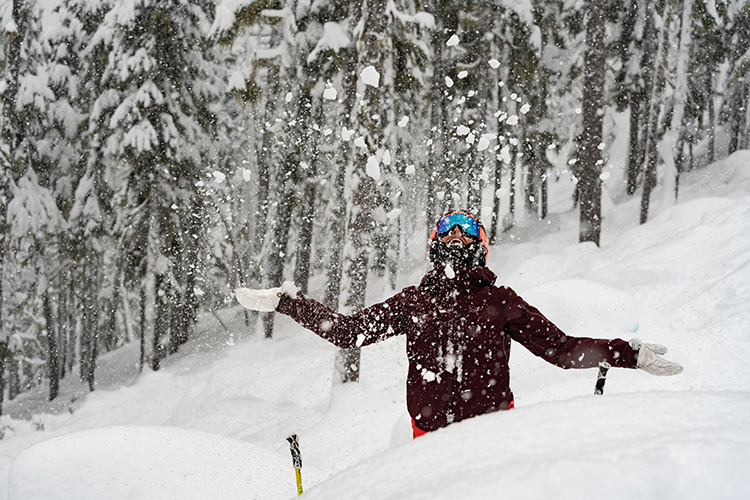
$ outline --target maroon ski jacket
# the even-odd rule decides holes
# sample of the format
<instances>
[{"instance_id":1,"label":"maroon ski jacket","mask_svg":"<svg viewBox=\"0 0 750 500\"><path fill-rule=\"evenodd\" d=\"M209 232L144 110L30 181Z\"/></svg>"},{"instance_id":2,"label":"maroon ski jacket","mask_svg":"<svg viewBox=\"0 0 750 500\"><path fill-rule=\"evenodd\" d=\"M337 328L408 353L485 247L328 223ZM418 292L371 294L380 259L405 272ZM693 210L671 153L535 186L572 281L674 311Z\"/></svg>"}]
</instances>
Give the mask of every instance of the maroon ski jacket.
<instances>
[{"instance_id":1,"label":"maroon ski jacket","mask_svg":"<svg viewBox=\"0 0 750 500\"><path fill-rule=\"evenodd\" d=\"M405 334L408 359L407 400L408 411L419 429L430 431L470 417L508 408L513 398L509 383L509 359L511 338L539 357L562 368L595 368L600 361L608 361L613 367L635 368L637 352L621 339L607 340L568 336L509 288L495 286L496 275L487 268L466 268L447 272L441 267L427 272L418 287L408 287L387 300L348 316L340 314L301 294L294 298L283 295L276 311L286 314L321 337L342 348L368 345L395 335Z\"/></svg>"}]
</instances>

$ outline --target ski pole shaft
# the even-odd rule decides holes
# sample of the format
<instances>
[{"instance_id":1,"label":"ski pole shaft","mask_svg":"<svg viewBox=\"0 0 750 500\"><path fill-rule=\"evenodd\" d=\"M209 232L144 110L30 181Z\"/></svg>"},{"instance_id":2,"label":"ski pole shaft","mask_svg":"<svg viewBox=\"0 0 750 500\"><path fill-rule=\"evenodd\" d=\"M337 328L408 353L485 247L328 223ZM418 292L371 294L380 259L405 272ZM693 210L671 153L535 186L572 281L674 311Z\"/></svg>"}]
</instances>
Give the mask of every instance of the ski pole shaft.
<instances>
[{"instance_id":1,"label":"ski pole shaft","mask_svg":"<svg viewBox=\"0 0 750 500\"><path fill-rule=\"evenodd\" d=\"M600 362L599 365L597 379L595 386L594 395L601 395L605 392L603 390L606 382L606 376L608 371L611 366L608 362Z\"/></svg>"},{"instance_id":2,"label":"ski pole shaft","mask_svg":"<svg viewBox=\"0 0 750 500\"><path fill-rule=\"evenodd\" d=\"M295 468L295 472L297 488L298 496L303 494L302 482L301 473L301 469L297 468Z\"/></svg>"},{"instance_id":3,"label":"ski pole shaft","mask_svg":"<svg viewBox=\"0 0 750 500\"><path fill-rule=\"evenodd\" d=\"M302 464L298 441L296 433L287 437L287 441L289 442L291 455L292 455L292 463L295 470L295 476L297 488L298 495L302 495L303 491L302 485L301 470Z\"/></svg>"}]
</instances>

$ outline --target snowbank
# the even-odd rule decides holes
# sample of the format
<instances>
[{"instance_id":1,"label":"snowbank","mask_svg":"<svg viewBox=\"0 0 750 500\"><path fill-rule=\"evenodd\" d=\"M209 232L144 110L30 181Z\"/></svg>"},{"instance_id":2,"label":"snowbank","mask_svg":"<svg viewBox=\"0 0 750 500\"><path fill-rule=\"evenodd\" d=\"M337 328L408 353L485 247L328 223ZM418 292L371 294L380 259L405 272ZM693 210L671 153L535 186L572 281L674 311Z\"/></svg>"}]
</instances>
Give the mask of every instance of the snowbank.
<instances>
[{"instance_id":1,"label":"snowbank","mask_svg":"<svg viewBox=\"0 0 750 500\"><path fill-rule=\"evenodd\" d=\"M255 445L214 434L171 427L140 427L130 426L90 430L61 436L32 446L18 455L13 463L8 490L10 499L98 500L105 498L112 500L154 499L162 500L243 498L261 500L286 497L282 489L290 475L289 458Z\"/></svg>"},{"instance_id":2,"label":"snowbank","mask_svg":"<svg viewBox=\"0 0 750 500\"><path fill-rule=\"evenodd\" d=\"M6 404L5 437L0 443L0 498L121 499L291 498L297 495L286 436L294 432L300 436L305 494L309 498L402 499L568 498L649 499L750 499L750 369L747 362L750 341L750 152L740 152L721 162L683 177L680 203L655 195L650 223L638 226L638 200L629 200L606 213L603 247L577 244L577 214L568 208L551 210L555 228L530 239L528 227L521 244L493 246L489 263L501 283L510 285L571 335L641 339L669 346L668 357L686 366L683 375L661 378L633 370L610 370L604 396L593 396L595 370L559 370L514 344L510 364L517 409L469 420L411 442L404 398L406 368L404 340L398 337L362 350L361 383L347 386L333 385L334 348L284 317L277 318L277 335L271 343L248 333L239 306L219 312L230 332L206 318L190 343L159 372L135 376L136 351L124 349L100 358L99 390L75 401L79 390L67 377L61 397L53 404L45 404L43 391ZM369 296L382 298L392 294L385 286L373 284ZM412 274L402 285L411 285L420 277ZM33 413L33 423L18 419Z\"/></svg>"},{"instance_id":3,"label":"snowbank","mask_svg":"<svg viewBox=\"0 0 750 500\"><path fill-rule=\"evenodd\" d=\"M654 391L650 393L580 397L553 403L545 403L482 417L434 433L366 461L309 490L305 495L311 499L450 499L461 498L484 499L500 498L547 499L666 499L749 498L750 483L743 479L750 460L750 431L746 424L750 409L750 396L746 393L679 393Z\"/></svg>"}]
</instances>

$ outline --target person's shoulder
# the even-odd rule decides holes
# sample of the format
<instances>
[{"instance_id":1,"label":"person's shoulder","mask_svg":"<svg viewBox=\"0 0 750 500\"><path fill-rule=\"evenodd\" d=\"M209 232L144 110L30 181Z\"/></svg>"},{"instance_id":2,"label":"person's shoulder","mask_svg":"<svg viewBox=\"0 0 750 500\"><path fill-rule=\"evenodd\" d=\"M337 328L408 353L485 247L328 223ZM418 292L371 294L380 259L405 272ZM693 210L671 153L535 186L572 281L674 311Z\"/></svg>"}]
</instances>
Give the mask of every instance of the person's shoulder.
<instances>
[{"instance_id":1,"label":"person's shoulder","mask_svg":"<svg viewBox=\"0 0 750 500\"><path fill-rule=\"evenodd\" d=\"M506 285L498 284L492 285L492 288L494 293L499 296L503 298L509 298L514 299L518 297L518 295L513 289Z\"/></svg>"},{"instance_id":2,"label":"person's shoulder","mask_svg":"<svg viewBox=\"0 0 750 500\"><path fill-rule=\"evenodd\" d=\"M408 299L418 295L422 292L418 286L411 285L403 288L399 291L390 297L387 301L395 301Z\"/></svg>"}]
</instances>

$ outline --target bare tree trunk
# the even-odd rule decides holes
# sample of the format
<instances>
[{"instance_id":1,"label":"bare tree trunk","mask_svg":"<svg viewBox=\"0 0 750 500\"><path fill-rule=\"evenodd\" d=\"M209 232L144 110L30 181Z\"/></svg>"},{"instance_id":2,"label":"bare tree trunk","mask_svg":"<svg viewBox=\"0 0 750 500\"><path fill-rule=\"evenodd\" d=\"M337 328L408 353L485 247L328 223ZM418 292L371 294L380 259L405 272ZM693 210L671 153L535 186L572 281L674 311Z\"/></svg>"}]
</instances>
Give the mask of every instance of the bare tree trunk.
<instances>
[{"instance_id":1,"label":"bare tree trunk","mask_svg":"<svg viewBox=\"0 0 750 500\"><path fill-rule=\"evenodd\" d=\"M746 131L747 117L748 99L750 95L750 85L746 82L738 80L735 85L732 97L733 104L731 108L729 124L730 133L729 137L728 154L732 154L743 146L743 137Z\"/></svg>"},{"instance_id":2,"label":"bare tree trunk","mask_svg":"<svg viewBox=\"0 0 750 500\"><path fill-rule=\"evenodd\" d=\"M499 155L495 155L496 157L495 161L493 195L493 205L489 229L489 239L491 245L495 245L497 242L499 217L501 202L500 194L501 186L502 161L499 157Z\"/></svg>"},{"instance_id":3,"label":"bare tree trunk","mask_svg":"<svg viewBox=\"0 0 750 500\"><path fill-rule=\"evenodd\" d=\"M655 72L652 86L646 88L650 95L649 99L650 103L648 121L648 136L646 154L646 163L641 203L640 220L641 224L647 223L648 218L651 194L657 183L657 172L659 129L661 110L661 97L664 78L664 68L661 62L667 59L669 27L671 19L671 3L667 2L665 8L664 20L660 40L655 57ZM656 38L656 32L653 37Z\"/></svg>"},{"instance_id":4,"label":"bare tree trunk","mask_svg":"<svg viewBox=\"0 0 750 500\"><path fill-rule=\"evenodd\" d=\"M353 208L348 234L352 252L347 273L349 280L349 291L346 303L350 311L355 312L364 309L365 305L369 265L369 255L372 249L372 241L374 224L373 211L377 194L375 181L368 174L366 165L383 145L383 122L386 115L384 107L382 86L376 87L365 84L364 96L356 112L357 128L365 135L368 148L365 154L358 154L355 167L358 179L353 191ZM360 63L361 69L372 66L380 76L384 75L385 49L383 45L387 20L385 0L371 0L366 3L364 30L361 39ZM338 364L342 383L359 381L360 352L358 348L339 350Z\"/></svg>"},{"instance_id":5,"label":"bare tree trunk","mask_svg":"<svg viewBox=\"0 0 750 500\"><path fill-rule=\"evenodd\" d=\"M633 90L630 94L630 98L629 102L630 106L630 121L629 140L627 170L627 191L628 195L632 195L637 191L638 178L641 168L640 139L639 140L640 130L640 121L641 99L640 92Z\"/></svg>"},{"instance_id":6,"label":"bare tree trunk","mask_svg":"<svg viewBox=\"0 0 750 500\"><path fill-rule=\"evenodd\" d=\"M329 220L329 238L331 242L329 246L328 265L326 276L326 285L323 304L332 309L338 310L341 292L341 285L343 273L343 253L346 235L347 205L345 194L347 167L351 159L351 150L348 142L342 142L341 147L341 157L332 180L333 188L333 195L332 210ZM356 70L358 55L356 50L349 48L343 55L344 62L342 86L344 90L343 107L345 113L351 113L354 108L357 96L357 77ZM349 125L353 129L354 117L350 114Z\"/></svg>"},{"instance_id":7,"label":"bare tree trunk","mask_svg":"<svg viewBox=\"0 0 750 500\"><path fill-rule=\"evenodd\" d=\"M52 309L49 297L49 291L45 290L42 297L43 303L43 310L45 321L45 326L48 343L48 366L49 388L49 400L52 401L58 396L60 379L59 376L59 369L60 353L58 348L57 335L54 326Z\"/></svg>"},{"instance_id":8,"label":"bare tree trunk","mask_svg":"<svg viewBox=\"0 0 750 500\"><path fill-rule=\"evenodd\" d=\"M64 371L68 373L72 374L75 367L77 351L76 353L77 333L77 319L73 314L67 311L75 311L76 306L75 303L76 299L73 289L73 273L69 271L66 282L69 286L65 293L68 306L65 319L67 332L65 343L66 348L64 357L65 365Z\"/></svg>"},{"instance_id":9,"label":"bare tree trunk","mask_svg":"<svg viewBox=\"0 0 750 500\"><path fill-rule=\"evenodd\" d=\"M323 304L334 310L338 310L341 288L341 284L343 269L343 253L346 224L346 202L344 198L344 190L346 167L345 163L338 167L334 180L334 189L335 195L334 207L330 217L330 240L328 260L328 267L326 275L326 285Z\"/></svg>"},{"instance_id":10,"label":"bare tree trunk","mask_svg":"<svg viewBox=\"0 0 750 500\"><path fill-rule=\"evenodd\" d=\"M548 175L546 172L541 175L540 192L540 208L541 210L540 215L540 219L545 219L548 214Z\"/></svg>"},{"instance_id":11,"label":"bare tree trunk","mask_svg":"<svg viewBox=\"0 0 750 500\"><path fill-rule=\"evenodd\" d=\"M8 362L11 358L7 340L0 341L0 414L2 416L5 397L6 381L6 373Z\"/></svg>"},{"instance_id":12,"label":"bare tree trunk","mask_svg":"<svg viewBox=\"0 0 750 500\"><path fill-rule=\"evenodd\" d=\"M286 261L286 256L291 218L295 200L293 188L290 179L283 184L282 196L278 203L273 222L273 226L270 252L267 265L268 269L267 281L270 286L280 286L283 279L284 266ZM269 339L273 337L274 313L262 314L265 338ZM284 172L290 172L294 170L297 158L286 157Z\"/></svg>"},{"instance_id":13,"label":"bare tree trunk","mask_svg":"<svg viewBox=\"0 0 750 500\"><path fill-rule=\"evenodd\" d=\"M162 274L155 275L155 306L154 329L151 361L153 370L158 371L161 366L161 361L167 356L167 350L164 343L169 334L170 316L170 303L173 295L171 286L168 282L168 278Z\"/></svg>"},{"instance_id":14,"label":"bare tree trunk","mask_svg":"<svg viewBox=\"0 0 750 500\"><path fill-rule=\"evenodd\" d=\"M524 188L524 199L526 211L527 214L533 214L539 217L539 198L538 194L539 190L539 172L540 168L537 163L538 160L532 156L527 164L526 177L526 182Z\"/></svg>"},{"instance_id":15,"label":"bare tree trunk","mask_svg":"<svg viewBox=\"0 0 750 500\"><path fill-rule=\"evenodd\" d=\"M507 217L503 222L503 231L508 231L514 226L517 185L516 178L517 180L517 146L513 145L510 148L510 168L509 191L509 212Z\"/></svg>"},{"instance_id":16,"label":"bare tree trunk","mask_svg":"<svg viewBox=\"0 0 750 500\"><path fill-rule=\"evenodd\" d=\"M139 302L140 302L139 323L139 372L142 372L146 364L146 348L147 324L147 320L148 316L147 311L147 290L144 282L141 283Z\"/></svg>"},{"instance_id":17,"label":"bare tree trunk","mask_svg":"<svg viewBox=\"0 0 750 500\"><path fill-rule=\"evenodd\" d=\"M432 44L433 56L433 77L431 83L430 116L431 134L431 144L428 151L428 162L430 166L430 172L428 176L427 223L428 228L437 218L441 209L436 208L436 197L440 184L439 178L445 170L443 164L445 160L443 138L443 129L446 125L445 121L444 100L443 95L445 71L443 58L442 19L439 14L436 18L437 25L433 34Z\"/></svg>"},{"instance_id":18,"label":"bare tree trunk","mask_svg":"<svg viewBox=\"0 0 750 500\"><path fill-rule=\"evenodd\" d=\"M710 73L708 77L709 81L709 92L710 98L707 100L708 106L708 162L713 164L715 157L715 147L716 116L714 100L715 91L714 90L714 77Z\"/></svg>"},{"instance_id":19,"label":"bare tree trunk","mask_svg":"<svg viewBox=\"0 0 750 500\"><path fill-rule=\"evenodd\" d=\"M91 348L92 324L92 319L94 306L90 301L90 294L88 289L90 285L88 264L81 267L81 274L79 278L79 282L80 286L79 290L80 320L80 345L79 350L80 354L78 366L79 366L79 377L82 382L86 382L89 369L88 363L90 359L89 352Z\"/></svg>"},{"instance_id":20,"label":"bare tree trunk","mask_svg":"<svg viewBox=\"0 0 750 500\"><path fill-rule=\"evenodd\" d=\"M60 379L65 378L67 357L69 328L68 301L68 291L71 287L69 276L67 271L63 271L58 280L61 284L57 296L57 301L58 305L57 312L57 347L59 354L59 363L58 376Z\"/></svg>"},{"instance_id":21,"label":"bare tree trunk","mask_svg":"<svg viewBox=\"0 0 750 500\"><path fill-rule=\"evenodd\" d=\"M121 295L122 265L124 264L121 251L116 259L114 274L112 277L112 294L109 300L109 306L107 312L107 318L104 324L102 343L105 352L111 351L117 347L118 338L117 331L117 318Z\"/></svg>"},{"instance_id":22,"label":"bare tree trunk","mask_svg":"<svg viewBox=\"0 0 750 500\"><path fill-rule=\"evenodd\" d=\"M684 139L687 133L685 109L688 98L688 89L687 84L692 41L691 40L693 29L693 0L683 0L682 13L680 24L680 43L674 77L676 81L676 87L674 93L674 103L671 123L663 141L664 145L664 160L673 169L674 179L674 200L678 198L681 172L684 168Z\"/></svg>"},{"instance_id":23,"label":"bare tree trunk","mask_svg":"<svg viewBox=\"0 0 750 500\"><path fill-rule=\"evenodd\" d=\"M601 183L600 176L602 159L599 146L602 142L604 70L606 57L604 39L606 21L604 0L589 0L587 12L588 16L586 23L586 49L584 59L584 91L582 116L583 122L583 131L581 143L581 174L578 184L580 192L580 216L579 241L584 242L590 241L599 245L601 226Z\"/></svg>"},{"instance_id":24,"label":"bare tree trunk","mask_svg":"<svg viewBox=\"0 0 750 500\"><path fill-rule=\"evenodd\" d=\"M633 195L637 188L638 177L640 173L641 162L639 133L642 99L642 90L636 82L632 82L635 88L631 88L628 94L629 117L630 119L628 155L626 173L626 187L628 195ZM627 10L624 16L619 40L617 46L617 52L625 72L630 65L632 54L631 50L639 9L639 0L630 0L627 6Z\"/></svg>"},{"instance_id":25,"label":"bare tree trunk","mask_svg":"<svg viewBox=\"0 0 750 500\"><path fill-rule=\"evenodd\" d=\"M170 304L170 331L168 352L172 354L178 352L180 346L186 343L189 339L191 328L195 324L198 306L198 299L196 295L197 276L200 271L200 247L202 240L202 221L204 217L203 201L199 194L195 193L185 219L179 224L182 235L178 242L179 247L175 252L175 275L179 290L173 290L174 301Z\"/></svg>"},{"instance_id":26,"label":"bare tree trunk","mask_svg":"<svg viewBox=\"0 0 750 500\"><path fill-rule=\"evenodd\" d=\"M91 253L87 258L89 262L83 266L81 280L82 287L81 294L81 323L80 346L80 357L79 361L81 381L88 383L90 390L94 391L94 383L96 364L99 332L98 311L97 299L100 286L99 279L99 270L93 250L88 249Z\"/></svg>"},{"instance_id":27,"label":"bare tree trunk","mask_svg":"<svg viewBox=\"0 0 750 500\"><path fill-rule=\"evenodd\" d=\"M155 260L151 234L154 223L153 219L155 215L153 209L152 202L147 193L144 203L144 213L140 222L137 237L139 241L137 246L141 253L140 271L140 347L139 370L142 371L146 364L146 346L148 333L151 329L150 321L152 317L150 313L150 299L156 296L154 282L156 277L154 272ZM154 184L151 178L149 185Z\"/></svg>"},{"instance_id":28,"label":"bare tree trunk","mask_svg":"<svg viewBox=\"0 0 750 500\"><path fill-rule=\"evenodd\" d=\"M308 291L310 272L310 265L312 254L312 244L316 198L316 188L313 180L306 180L303 192L302 203L300 213L300 222L297 249L297 257L294 275L294 284L299 287L302 292L306 294Z\"/></svg>"},{"instance_id":29,"label":"bare tree trunk","mask_svg":"<svg viewBox=\"0 0 750 500\"><path fill-rule=\"evenodd\" d=\"M7 248L6 237L8 232L7 219L7 209L11 196L11 184L15 171L14 158L16 149L23 131L16 109L18 95L21 53L25 28L24 4L23 0L13 0L11 12L12 20L16 26L16 31L6 31L5 69L6 67L5 86L2 97L2 128L0 136L8 148L8 155L2 158L2 165L0 169L0 416L2 413L5 390L5 378L6 364L11 358L8 342L9 335L5 331L2 302L3 290L4 286L3 271Z\"/></svg>"},{"instance_id":30,"label":"bare tree trunk","mask_svg":"<svg viewBox=\"0 0 750 500\"><path fill-rule=\"evenodd\" d=\"M365 307L367 285L369 266L369 254L371 249L372 207L372 194L375 188L374 183L371 178L364 176L359 179L359 184L355 190L354 197L359 203L353 219L349 225L349 239L353 255L350 260L347 273L349 280L349 287L347 299L345 304L351 312L357 312ZM338 365L342 382L357 382L359 378L359 367L360 357L359 348L339 350Z\"/></svg>"},{"instance_id":31,"label":"bare tree trunk","mask_svg":"<svg viewBox=\"0 0 750 500\"><path fill-rule=\"evenodd\" d=\"M4 278L3 273L6 250L6 238L8 230L7 223L7 208L10 190L8 184L9 172L4 167L0 173L0 216L0 417L2 414L5 394L6 368L7 361L10 357L10 352L8 348L8 340L9 336L6 332L4 321L3 310L3 288Z\"/></svg>"},{"instance_id":32,"label":"bare tree trunk","mask_svg":"<svg viewBox=\"0 0 750 500\"><path fill-rule=\"evenodd\" d=\"M188 340L192 327L196 324L199 305L199 298L196 292L200 276L203 271L201 261L204 226L203 222L205 215L204 201L199 194L195 194L192 209L187 222L186 229L189 242L187 246L184 265L185 279L185 288L181 310L182 328L177 340L180 345L185 344Z\"/></svg>"},{"instance_id":33,"label":"bare tree trunk","mask_svg":"<svg viewBox=\"0 0 750 500\"><path fill-rule=\"evenodd\" d=\"M266 236L268 214L270 202L269 192L271 175L271 152L273 148L273 137L276 131L273 125L276 118L277 108L277 96L280 88L279 79L279 68L277 64L271 64L268 69L268 85L267 92L268 96L265 100L265 106L261 123L263 132L260 146L257 150L258 178L258 201L254 219L254 230L253 234L255 243L254 252L261 252Z\"/></svg>"},{"instance_id":34,"label":"bare tree trunk","mask_svg":"<svg viewBox=\"0 0 750 500\"><path fill-rule=\"evenodd\" d=\"M656 5L646 2L644 9L645 23L644 22L641 59L642 77L643 81L631 94L631 112L636 111L635 115L631 114L630 126L632 159L629 163L628 174L628 194L633 195L637 188L638 178L645 170L651 144L649 130L654 102L652 96L657 69L656 69L658 46L657 37L658 33L655 25Z\"/></svg>"}]
</instances>

